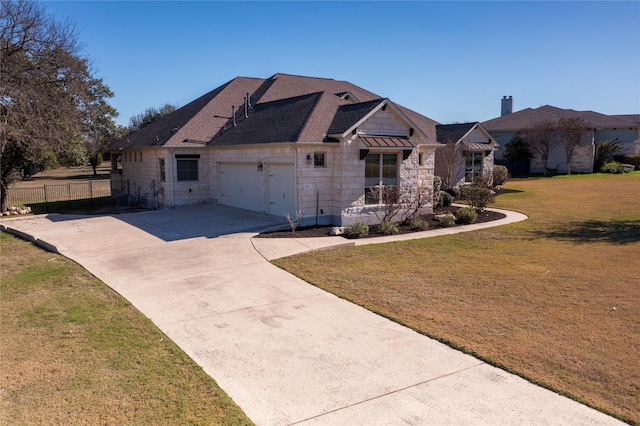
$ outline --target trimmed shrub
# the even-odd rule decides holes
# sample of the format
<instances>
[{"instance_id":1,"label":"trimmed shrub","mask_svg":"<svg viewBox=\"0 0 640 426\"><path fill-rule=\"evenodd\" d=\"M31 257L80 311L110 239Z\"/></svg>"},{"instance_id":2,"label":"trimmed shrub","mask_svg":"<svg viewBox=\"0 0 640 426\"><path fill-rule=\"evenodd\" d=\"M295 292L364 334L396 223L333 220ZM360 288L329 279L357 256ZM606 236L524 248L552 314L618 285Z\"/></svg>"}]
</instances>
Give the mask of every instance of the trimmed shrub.
<instances>
[{"instance_id":1,"label":"trimmed shrub","mask_svg":"<svg viewBox=\"0 0 640 426\"><path fill-rule=\"evenodd\" d=\"M634 166L636 170L640 170L640 155L617 155L613 157L615 161L625 164L629 164Z\"/></svg>"},{"instance_id":2,"label":"trimmed shrub","mask_svg":"<svg viewBox=\"0 0 640 426\"><path fill-rule=\"evenodd\" d=\"M440 222L441 226L446 227L450 227L454 225L456 220L455 216L452 213L448 212L447 213L437 218Z\"/></svg>"},{"instance_id":3,"label":"trimmed shrub","mask_svg":"<svg viewBox=\"0 0 640 426\"><path fill-rule=\"evenodd\" d=\"M601 167L600 172L605 173L617 174L621 174L624 173L624 166L620 163L614 161L610 161L605 164Z\"/></svg>"},{"instance_id":4,"label":"trimmed shrub","mask_svg":"<svg viewBox=\"0 0 640 426\"><path fill-rule=\"evenodd\" d=\"M429 223L426 221L420 218L413 218L415 219L411 220L410 225L411 230L416 231L423 231L429 229Z\"/></svg>"},{"instance_id":5,"label":"trimmed shrub","mask_svg":"<svg viewBox=\"0 0 640 426\"><path fill-rule=\"evenodd\" d=\"M459 196L460 192L459 188L455 187L449 187L445 189L445 192L449 194L453 197L455 198Z\"/></svg>"},{"instance_id":6,"label":"trimmed shrub","mask_svg":"<svg viewBox=\"0 0 640 426\"><path fill-rule=\"evenodd\" d=\"M433 188L434 194L438 194L436 193L440 192L442 184L442 178L439 176L434 176Z\"/></svg>"},{"instance_id":7,"label":"trimmed shrub","mask_svg":"<svg viewBox=\"0 0 640 426\"><path fill-rule=\"evenodd\" d=\"M456 220L461 223L472 224L477 220L478 214L473 207L465 207L457 210L455 214Z\"/></svg>"},{"instance_id":8,"label":"trimmed shrub","mask_svg":"<svg viewBox=\"0 0 640 426\"><path fill-rule=\"evenodd\" d=\"M385 235L394 235L399 234L399 227L398 223L390 221L391 220L383 220L378 226L378 233Z\"/></svg>"},{"instance_id":9,"label":"trimmed shrub","mask_svg":"<svg viewBox=\"0 0 640 426\"><path fill-rule=\"evenodd\" d=\"M443 205L442 191L438 191L440 192L434 193L433 202L433 209L435 210L441 208Z\"/></svg>"},{"instance_id":10,"label":"trimmed shrub","mask_svg":"<svg viewBox=\"0 0 640 426\"><path fill-rule=\"evenodd\" d=\"M345 237L350 238L362 238L368 236L369 232L369 226L364 222L360 221L346 227L344 231Z\"/></svg>"},{"instance_id":11,"label":"trimmed shrub","mask_svg":"<svg viewBox=\"0 0 640 426\"><path fill-rule=\"evenodd\" d=\"M490 204L494 202L495 198L495 192L488 188L483 186L479 186L474 184L474 185L465 186L461 190L461 197L468 202L470 206L474 208L477 212L481 212Z\"/></svg>"},{"instance_id":12,"label":"trimmed shrub","mask_svg":"<svg viewBox=\"0 0 640 426\"><path fill-rule=\"evenodd\" d=\"M496 187L505 184L509 178L509 173L507 167L500 165L493 165L493 187Z\"/></svg>"},{"instance_id":13,"label":"trimmed shrub","mask_svg":"<svg viewBox=\"0 0 640 426\"><path fill-rule=\"evenodd\" d=\"M441 203L442 207L447 207L451 205L453 201L453 196L447 192L441 191L439 195L441 199Z\"/></svg>"}]
</instances>

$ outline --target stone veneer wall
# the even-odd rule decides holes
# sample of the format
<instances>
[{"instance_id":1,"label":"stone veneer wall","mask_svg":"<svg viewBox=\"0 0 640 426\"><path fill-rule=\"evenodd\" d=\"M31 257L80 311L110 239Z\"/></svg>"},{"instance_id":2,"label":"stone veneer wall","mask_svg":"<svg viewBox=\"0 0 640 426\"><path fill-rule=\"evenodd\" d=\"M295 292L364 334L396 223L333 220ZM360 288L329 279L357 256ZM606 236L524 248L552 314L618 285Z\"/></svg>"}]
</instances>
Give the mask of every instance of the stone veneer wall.
<instances>
[{"instance_id":1,"label":"stone veneer wall","mask_svg":"<svg viewBox=\"0 0 640 426\"><path fill-rule=\"evenodd\" d=\"M208 162L208 155L205 148L192 149L184 148L171 149L167 148L147 148L141 149L125 150L121 152L122 180L123 193L130 195L133 202L140 202L144 199L144 205L149 208L161 208L176 205L203 203L211 201L209 192L210 180ZM176 177L176 154L200 154L198 161L198 181L177 182ZM166 181L160 181L159 160L165 158L165 167ZM174 182L170 182L172 175Z\"/></svg>"}]
</instances>

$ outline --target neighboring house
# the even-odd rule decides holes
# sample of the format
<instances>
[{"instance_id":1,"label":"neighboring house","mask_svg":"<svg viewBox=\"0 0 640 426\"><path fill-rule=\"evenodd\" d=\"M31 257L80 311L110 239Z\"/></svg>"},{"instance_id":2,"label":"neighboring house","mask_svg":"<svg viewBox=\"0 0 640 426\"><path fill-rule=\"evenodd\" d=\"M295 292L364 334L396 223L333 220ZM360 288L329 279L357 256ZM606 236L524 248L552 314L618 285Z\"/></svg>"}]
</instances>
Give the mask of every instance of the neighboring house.
<instances>
[{"instance_id":1,"label":"neighboring house","mask_svg":"<svg viewBox=\"0 0 640 426\"><path fill-rule=\"evenodd\" d=\"M504 97L502 101L502 116L482 123L484 127L491 135L499 145L500 149L496 152L496 160L503 160L502 149L510 140L516 131L524 129L536 123L546 121L556 122L562 117L567 118L580 117L585 121L589 130L583 136L573 155L571 163L571 170L575 172L589 173L593 171L593 159L596 145L604 141L616 139L620 141L622 149L620 154L640 154L640 115L606 115L591 111L578 111L553 107L548 105L533 109L528 108L512 113L512 98ZM554 146L550 153L547 168L554 171L563 172L567 170L566 154L562 145L559 141ZM542 164L539 158L534 157L531 162L531 172L537 173L542 171Z\"/></svg>"},{"instance_id":2,"label":"neighboring house","mask_svg":"<svg viewBox=\"0 0 640 426\"><path fill-rule=\"evenodd\" d=\"M493 172L494 158L494 151L497 144L484 127L478 122L443 125L436 125L437 141L445 146L437 148L436 156L435 174L443 179L443 187L454 187L473 182L474 178L481 176L491 178Z\"/></svg>"},{"instance_id":3,"label":"neighboring house","mask_svg":"<svg viewBox=\"0 0 640 426\"><path fill-rule=\"evenodd\" d=\"M216 203L276 215L303 215L302 224L331 224L344 226L360 221L376 224L384 207L379 198L379 188L397 187L410 198L423 188L432 188L436 148L441 145L436 140L435 121L345 81L277 74L267 79L238 77L117 142L110 148L112 155L112 188L129 199L158 208L195 203ZM426 213L432 211L432 199L421 210Z\"/></svg>"}]
</instances>

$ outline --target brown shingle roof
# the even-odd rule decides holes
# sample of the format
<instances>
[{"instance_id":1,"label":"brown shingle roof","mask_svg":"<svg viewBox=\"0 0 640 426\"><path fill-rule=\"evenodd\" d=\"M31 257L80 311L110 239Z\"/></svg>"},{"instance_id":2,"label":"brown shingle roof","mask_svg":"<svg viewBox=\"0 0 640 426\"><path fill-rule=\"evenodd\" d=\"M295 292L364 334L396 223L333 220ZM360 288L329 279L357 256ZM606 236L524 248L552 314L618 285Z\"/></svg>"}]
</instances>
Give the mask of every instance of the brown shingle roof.
<instances>
[{"instance_id":1,"label":"brown shingle roof","mask_svg":"<svg viewBox=\"0 0 640 426\"><path fill-rule=\"evenodd\" d=\"M349 82L330 79L280 74L276 74L267 79L238 77L116 143L110 148L119 149L158 146L174 147L193 146L194 141L205 143L227 134L223 130L232 128L231 107L236 107L236 124L244 120L243 99L249 92L253 108L248 122L262 104L316 94L313 108L300 110L295 116L271 116L270 120L263 121L261 131L265 133L263 140L270 142L276 133L291 139L295 135L293 142L322 142L333 125L342 125L350 121L348 111L362 111L380 102L381 97ZM397 107L426 135L430 142L436 142L435 128L436 122L402 106ZM237 126L219 144L240 144L240 132L247 132L249 143L258 143L256 122L247 125ZM282 102L271 113L291 114L287 106L302 100ZM295 132L282 130L285 122L299 126ZM345 100L340 94L351 93L350 100ZM265 110L259 116L265 117ZM354 100L360 101L353 105ZM304 120L300 121L305 113Z\"/></svg>"},{"instance_id":2,"label":"brown shingle roof","mask_svg":"<svg viewBox=\"0 0 640 426\"><path fill-rule=\"evenodd\" d=\"M563 117L566 118L581 117L591 128L624 128L633 126L630 121L616 116L603 114L592 111L577 111L570 109L563 109L547 105L534 109L529 108L483 122L482 125L487 131L493 132L506 131L510 132L528 127L535 123L549 120L556 121Z\"/></svg>"}]
</instances>

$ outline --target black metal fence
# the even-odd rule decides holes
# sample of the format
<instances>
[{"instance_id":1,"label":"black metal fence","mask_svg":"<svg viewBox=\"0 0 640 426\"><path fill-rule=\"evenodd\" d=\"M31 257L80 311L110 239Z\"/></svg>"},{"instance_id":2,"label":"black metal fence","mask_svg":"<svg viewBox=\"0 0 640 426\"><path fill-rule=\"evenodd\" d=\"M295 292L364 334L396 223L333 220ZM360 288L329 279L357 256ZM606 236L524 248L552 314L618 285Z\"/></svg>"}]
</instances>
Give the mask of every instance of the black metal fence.
<instances>
[{"instance_id":1,"label":"black metal fence","mask_svg":"<svg viewBox=\"0 0 640 426\"><path fill-rule=\"evenodd\" d=\"M61 212L77 210L91 210L116 204L116 198L112 196L111 184L109 180L98 180L85 182L54 185L44 185L40 187L24 188L8 188L7 201L9 206L22 207L31 207L33 213L44 213Z\"/></svg>"}]
</instances>

